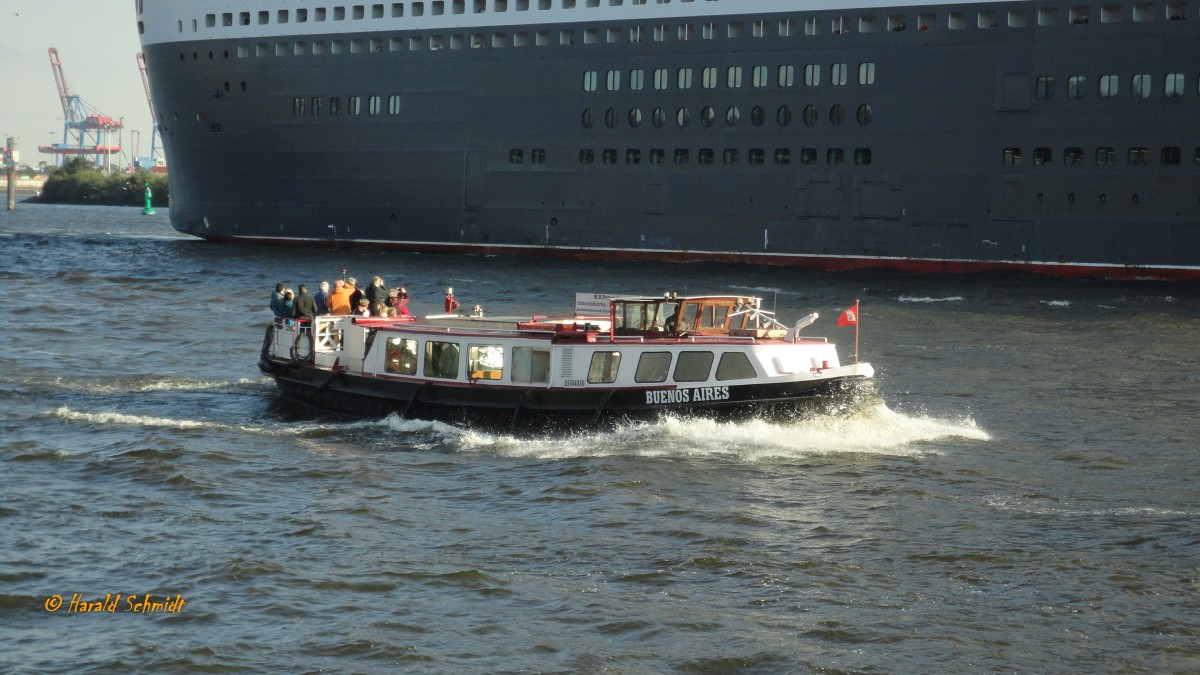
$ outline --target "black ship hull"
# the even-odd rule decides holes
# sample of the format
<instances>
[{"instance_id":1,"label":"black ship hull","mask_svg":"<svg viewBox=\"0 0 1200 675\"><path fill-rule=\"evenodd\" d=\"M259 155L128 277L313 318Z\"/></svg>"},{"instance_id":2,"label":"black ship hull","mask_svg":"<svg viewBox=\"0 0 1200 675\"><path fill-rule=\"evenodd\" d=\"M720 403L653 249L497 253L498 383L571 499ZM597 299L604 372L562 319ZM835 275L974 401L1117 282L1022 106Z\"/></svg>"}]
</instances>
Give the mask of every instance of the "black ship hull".
<instances>
[{"instance_id":1,"label":"black ship hull","mask_svg":"<svg viewBox=\"0 0 1200 675\"><path fill-rule=\"evenodd\" d=\"M219 14L211 37L146 43L146 56L171 174L171 221L178 230L208 239L323 246L383 246L419 250L793 265L835 270L876 267L928 272L1018 270L1052 275L1121 278L1200 278L1200 14L1169 22L1158 5L1151 20L1138 20L1138 3L1107 6L1102 17L1022 2L723 15L712 25L697 15L647 23L631 20L457 29L396 22L396 30L355 30L270 37L221 36ZM927 30L914 29L921 17L934 17ZM830 30L846 17L850 30Z\"/></svg>"},{"instance_id":2,"label":"black ship hull","mask_svg":"<svg viewBox=\"0 0 1200 675\"><path fill-rule=\"evenodd\" d=\"M624 423L655 420L667 415L686 418L705 418L733 421L753 419L787 422L809 415L851 406L872 390L872 381L865 378L844 379L725 387L723 391L709 391L715 387L636 389L574 390L554 388L499 388L434 382L385 380L307 366L288 365L266 359L260 363L260 371L274 379L283 397L291 401L321 410L356 417L380 418L394 413L402 418L445 422L463 426L542 433L571 431L583 428L607 428Z\"/></svg>"}]
</instances>

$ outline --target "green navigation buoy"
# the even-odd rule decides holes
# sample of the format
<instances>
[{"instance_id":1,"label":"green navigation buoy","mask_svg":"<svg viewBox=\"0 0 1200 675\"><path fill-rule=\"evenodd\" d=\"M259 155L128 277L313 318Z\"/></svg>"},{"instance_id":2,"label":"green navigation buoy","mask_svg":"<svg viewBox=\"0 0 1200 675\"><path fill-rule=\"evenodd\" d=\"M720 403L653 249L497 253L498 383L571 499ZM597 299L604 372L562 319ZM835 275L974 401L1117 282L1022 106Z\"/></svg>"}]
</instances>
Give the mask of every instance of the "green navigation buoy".
<instances>
[{"instance_id":1,"label":"green navigation buoy","mask_svg":"<svg viewBox=\"0 0 1200 675\"><path fill-rule=\"evenodd\" d=\"M145 215L155 215L155 211L152 207L152 193L148 181L145 184L145 205L142 214Z\"/></svg>"}]
</instances>

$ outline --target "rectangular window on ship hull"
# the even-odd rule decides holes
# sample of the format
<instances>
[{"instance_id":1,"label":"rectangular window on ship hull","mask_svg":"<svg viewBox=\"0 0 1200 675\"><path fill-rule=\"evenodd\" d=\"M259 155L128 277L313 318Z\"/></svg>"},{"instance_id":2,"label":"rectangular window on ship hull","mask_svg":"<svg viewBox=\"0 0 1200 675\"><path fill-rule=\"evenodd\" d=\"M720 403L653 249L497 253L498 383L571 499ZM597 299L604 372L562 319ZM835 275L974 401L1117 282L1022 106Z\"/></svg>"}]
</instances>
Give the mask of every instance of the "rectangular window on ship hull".
<instances>
[{"instance_id":1,"label":"rectangular window on ship hull","mask_svg":"<svg viewBox=\"0 0 1200 675\"><path fill-rule=\"evenodd\" d=\"M388 338L386 346L385 359L385 371L389 373L407 375L412 375L416 374L417 358L417 341L413 339L393 338Z\"/></svg>"},{"instance_id":2,"label":"rectangular window on ship hull","mask_svg":"<svg viewBox=\"0 0 1200 675\"><path fill-rule=\"evenodd\" d=\"M522 383L548 383L550 368L550 351L525 347L514 347L512 351L512 361L511 378L513 382Z\"/></svg>"},{"instance_id":3,"label":"rectangular window on ship hull","mask_svg":"<svg viewBox=\"0 0 1200 675\"><path fill-rule=\"evenodd\" d=\"M469 379L476 380L482 379L487 380L502 380L504 367L504 351L501 345L469 345L468 350L468 367Z\"/></svg>"},{"instance_id":4,"label":"rectangular window on ship hull","mask_svg":"<svg viewBox=\"0 0 1200 675\"><path fill-rule=\"evenodd\" d=\"M436 341L426 342L425 357L425 363L423 371L425 376L449 379L457 379L459 369L459 347L456 343Z\"/></svg>"},{"instance_id":5,"label":"rectangular window on ship hull","mask_svg":"<svg viewBox=\"0 0 1200 675\"><path fill-rule=\"evenodd\" d=\"M621 352L595 352L592 356L587 377L587 381L592 384L605 384L615 382L618 373L621 356Z\"/></svg>"},{"instance_id":6,"label":"rectangular window on ship hull","mask_svg":"<svg viewBox=\"0 0 1200 675\"><path fill-rule=\"evenodd\" d=\"M635 381L639 383L656 383L665 381L669 372L671 361L671 352L648 352L641 355L635 374Z\"/></svg>"},{"instance_id":7,"label":"rectangular window on ship hull","mask_svg":"<svg viewBox=\"0 0 1200 675\"><path fill-rule=\"evenodd\" d=\"M708 380L715 355L711 352L696 352L686 351L679 354L673 377L674 382L696 382Z\"/></svg>"}]
</instances>

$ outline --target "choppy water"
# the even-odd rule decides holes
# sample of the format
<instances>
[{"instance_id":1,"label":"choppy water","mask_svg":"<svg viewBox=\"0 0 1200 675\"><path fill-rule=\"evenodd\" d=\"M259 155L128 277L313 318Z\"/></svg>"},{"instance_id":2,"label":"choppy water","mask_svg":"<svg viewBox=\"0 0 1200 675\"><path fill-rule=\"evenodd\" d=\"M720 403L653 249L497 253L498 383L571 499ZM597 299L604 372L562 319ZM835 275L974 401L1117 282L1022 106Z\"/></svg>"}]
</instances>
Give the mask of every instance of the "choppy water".
<instances>
[{"instance_id":1,"label":"choppy water","mask_svg":"<svg viewBox=\"0 0 1200 675\"><path fill-rule=\"evenodd\" d=\"M0 611L0 671L539 672L1195 672L1200 670L1200 293L1195 285L1121 284L1001 277L936 278L713 266L629 265L211 245L184 237L133 209L24 206L0 214L5 309L0 316ZM877 367L879 398L851 412L785 425L665 421L602 433L527 439L396 418L348 421L284 407L255 367L271 287L338 277L341 269L409 287L416 311L436 311L444 285L492 311L567 311L574 292L757 291L788 321L814 310L823 317L809 332L831 334L851 359L854 332L832 326L838 310L862 298L862 355ZM144 614L128 611L128 596L187 600L178 611ZM69 613L72 596L90 602L121 594L115 613Z\"/></svg>"}]
</instances>

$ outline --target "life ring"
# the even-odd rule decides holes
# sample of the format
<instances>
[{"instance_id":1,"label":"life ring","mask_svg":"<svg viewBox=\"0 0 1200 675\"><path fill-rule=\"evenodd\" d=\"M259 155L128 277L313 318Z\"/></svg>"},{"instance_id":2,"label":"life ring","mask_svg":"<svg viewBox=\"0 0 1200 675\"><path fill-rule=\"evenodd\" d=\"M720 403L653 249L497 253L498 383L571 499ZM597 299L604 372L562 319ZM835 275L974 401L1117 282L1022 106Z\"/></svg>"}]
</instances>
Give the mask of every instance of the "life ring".
<instances>
[{"instance_id":1,"label":"life ring","mask_svg":"<svg viewBox=\"0 0 1200 675\"><path fill-rule=\"evenodd\" d=\"M294 362L305 363L311 362L314 358L314 344L311 332L298 332L293 342L290 353L291 357Z\"/></svg>"}]
</instances>

